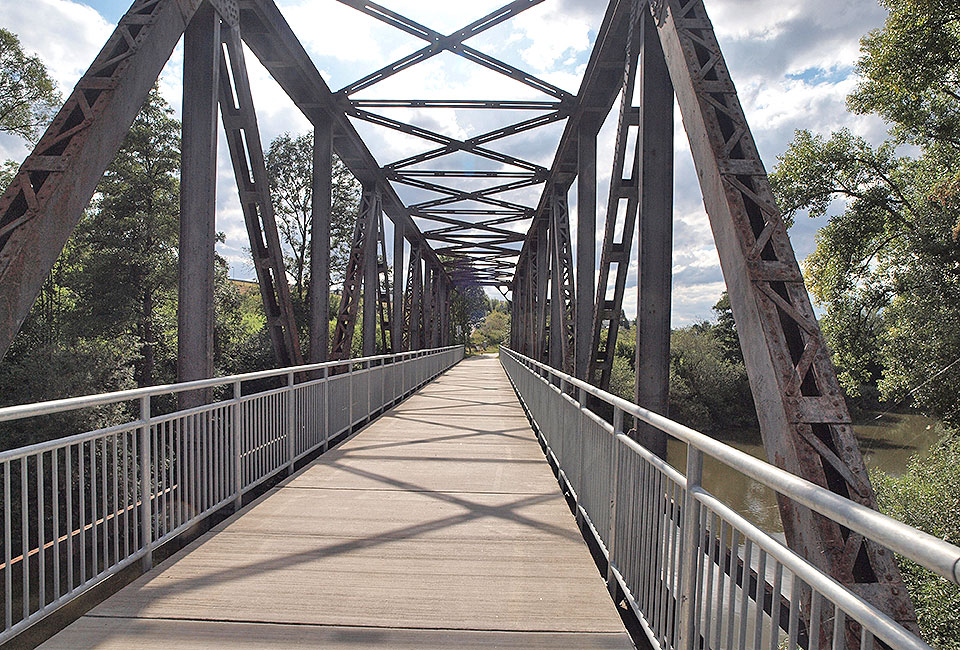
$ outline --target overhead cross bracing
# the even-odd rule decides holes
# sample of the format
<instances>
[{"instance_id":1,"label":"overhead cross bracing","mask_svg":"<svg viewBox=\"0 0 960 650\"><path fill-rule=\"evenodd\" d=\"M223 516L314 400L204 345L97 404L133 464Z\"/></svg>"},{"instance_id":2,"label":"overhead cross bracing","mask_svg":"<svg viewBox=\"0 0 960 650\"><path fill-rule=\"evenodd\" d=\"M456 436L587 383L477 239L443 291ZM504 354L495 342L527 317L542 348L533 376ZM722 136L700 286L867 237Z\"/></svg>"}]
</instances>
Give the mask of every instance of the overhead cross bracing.
<instances>
[{"instance_id":1,"label":"overhead cross bracing","mask_svg":"<svg viewBox=\"0 0 960 650\"><path fill-rule=\"evenodd\" d=\"M542 164L502 151L503 139L568 119L577 104L575 95L547 81L470 46L467 41L521 14L545 0L515 0L447 35L375 3L356 0L338 0L360 12L426 42L425 46L341 88L334 95L347 115L358 120L422 140L422 151L382 164L385 177L396 185L421 191L405 205L438 255L442 256L448 272L459 282L506 287L511 283L517 255L536 208L527 193L527 199L516 198L516 190L544 187L551 171ZM446 52L515 81L545 99L379 98L376 94L380 83ZM511 115L510 123L467 137L455 138L384 113L393 109L417 110L414 119L430 122L430 111L497 111Z\"/></svg>"}]
</instances>

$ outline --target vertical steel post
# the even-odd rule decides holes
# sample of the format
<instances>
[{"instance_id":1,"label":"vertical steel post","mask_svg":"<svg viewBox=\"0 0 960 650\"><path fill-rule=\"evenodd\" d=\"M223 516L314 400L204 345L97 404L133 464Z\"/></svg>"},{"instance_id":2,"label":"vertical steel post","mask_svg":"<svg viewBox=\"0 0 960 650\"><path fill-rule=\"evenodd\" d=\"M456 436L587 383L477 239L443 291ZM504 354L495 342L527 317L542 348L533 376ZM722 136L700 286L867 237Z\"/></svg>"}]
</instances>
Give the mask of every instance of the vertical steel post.
<instances>
[{"instance_id":1,"label":"vertical steel post","mask_svg":"<svg viewBox=\"0 0 960 650\"><path fill-rule=\"evenodd\" d=\"M534 283L531 305L534 310L533 314L534 322L530 332L532 343L530 356L539 361L544 361L547 347L547 302L550 259L547 243L547 223L542 223L537 226L535 255L531 260L531 264L534 265L535 273L531 276Z\"/></svg>"},{"instance_id":2,"label":"vertical steel post","mask_svg":"<svg viewBox=\"0 0 960 650\"><path fill-rule=\"evenodd\" d=\"M413 271L411 297L411 306L408 325L410 334L410 350L419 350L422 346L422 318L423 308L422 299L423 289L421 257L419 247L416 247L415 251L410 252L415 257L411 265Z\"/></svg>"},{"instance_id":3,"label":"vertical steel post","mask_svg":"<svg viewBox=\"0 0 960 650\"><path fill-rule=\"evenodd\" d=\"M674 92L654 20L649 11L642 11L640 76L640 175L638 269L638 295L635 400L639 405L667 416L669 390L670 319L671 311L673 200L673 122ZM667 456L667 437L665 433L642 422L637 422L638 441L663 459Z\"/></svg>"},{"instance_id":4,"label":"vertical steel post","mask_svg":"<svg viewBox=\"0 0 960 650\"><path fill-rule=\"evenodd\" d=\"M586 380L591 353L595 287L597 188L597 132L599 127L597 114L586 113L582 118L578 130L578 156L577 193L578 211L576 265L576 298L575 321L576 336L575 353L575 377Z\"/></svg>"},{"instance_id":5,"label":"vertical steel post","mask_svg":"<svg viewBox=\"0 0 960 650\"><path fill-rule=\"evenodd\" d=\"M321 363L327 361L329 341L329 309L330 221L332 201L332 151L333 131L332 120L315 123L314 132L312 189L312 208L310 284L310 363Z\"/></svg>"},{"instance_id":6,"label":"vertical steel post","mask_svg":"<svg viewBox=\"0 0 960 650\"><path fill-rule=\"evenodd\" d=\"M181 166L178 329L178 377L181 382L207 378L213 375L215 215L216 211L218 99L219 69L221 53L220 19L212 5L205 2L200 7L187 27L184 38L182 141L182 161ZM196 406L203 402L205 392L191 391L180 396L181 409Z\"/></svg>"},{"instance_id":7,"label":"vertical steel post","mask_svg":"<svg viewBox=\"0 0 960 650\"><path fill-rule=\"evenodd\" d=\"M393 246L393 284L392 288L393 294L391 322L392 326L392 353L400 353L403 348L404 325L403 318L404 284L404 225L394 221Z\"/></svg>"},{"instance_id":8,"label":"vertical steel post","mask_svg":"<svg viewBox=\"0 0 960 650\"><path fill-rule=\"evenodd\" d=\"M608 588L612 596L616 594L617 582L614 574L617 520L617 501L619 486L619 454L620 444L616 438L623 430L624 413L620 408L614 407L611 449L609 492L609 524L606 543L607 547L607 560L608 560L606 577Z\"/></svg>"},{"instance_id":9,"label":"vertical steel post","mask_svg":"<svg viewBox=\"0 0 960 650\"><path fill-rule=\"evenodd\" d=\"M550 302L549 355L549 365L557 369L563 370L562 341L561 343L562 331L561 321L562 317L562 299L560 293L559 266L557 261L556 248L553 242L556 233L551 219L549 230L550 243L549 248Z\"/></svg>"},{"instance_id":10,"label":"vertical steel post","mask_svg":"<svg viewBox=\"0 0 960 650\"><path fill-rule=\"evenodd\" d=\"M364 260L362 295L363 299L362 346L362 356L373 356L376 352L377 298L378 273L377 262L377 228L379 223L381 207L379 201L374 201L374 208L377 214L373 214L369 222L373 226L368 229Z\"/></svg>"}]
</instances>

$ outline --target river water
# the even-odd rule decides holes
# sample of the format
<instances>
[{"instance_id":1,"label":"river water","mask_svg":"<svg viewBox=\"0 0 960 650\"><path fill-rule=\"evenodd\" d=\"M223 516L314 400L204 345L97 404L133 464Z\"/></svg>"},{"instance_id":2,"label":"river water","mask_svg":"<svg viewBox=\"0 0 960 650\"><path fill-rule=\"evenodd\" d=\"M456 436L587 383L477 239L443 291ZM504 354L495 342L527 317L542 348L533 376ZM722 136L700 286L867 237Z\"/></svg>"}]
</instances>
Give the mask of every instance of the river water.
<instances>
[{"instance_id":1,"label":"river water","mask_svg":"<svg viewBox=\"0 0 960 650\"><path fill-rule=\"evenodd\" d=\"M874 420L881 413L866 413L863 422L853 425L868 469L878 468L887 473L898 475L905 471L910 458L915 454L925 455L937 438L936 426L937 421L917 414L887 413ZM782 528L774 493L764 486L743 475L707 458L704 467L704 487L709 491L767 532L781 532ZM758 431L740 431L731 436L719 436L724 442L756 457L767 460ZM668 446L668 461L680 470L684 470L686 454L685 445L672 440Z\"/></svg>"}]
</instances>

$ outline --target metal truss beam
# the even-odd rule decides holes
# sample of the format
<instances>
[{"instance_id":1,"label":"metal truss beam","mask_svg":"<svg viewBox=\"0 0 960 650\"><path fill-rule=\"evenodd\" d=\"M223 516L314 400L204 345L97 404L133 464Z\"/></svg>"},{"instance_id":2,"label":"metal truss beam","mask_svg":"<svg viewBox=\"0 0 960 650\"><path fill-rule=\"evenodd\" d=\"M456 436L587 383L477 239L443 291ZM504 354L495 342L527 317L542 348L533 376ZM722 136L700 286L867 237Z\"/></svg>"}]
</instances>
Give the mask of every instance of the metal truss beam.
<instances>
[{"instance_id":1,"label":"metal truss beam","mask_svg":"<svg viewBox=\"0 0 960 650\"><path fill-rule=\"evenodd\" d=\"M220 59L219 100L223 122L256 272L268 328L279 367L302 365L303 361L275 216L258 125L238 28L224 27L221 36L223 46Z\"/></svg>"},{"instance_id":2,"label":"metal truss beam","mask_svg":"<svg viewBox=\"0 0 960 650\"><path fill-rule=\"evenodd\" d=\"M131 6L57 114L0 199L0 358L4 355L31 308L42 285L153 86L200 3L171 0L136 0ZM216 5L222 18L231 26L237 23L237 8L233 0L219 0Z\"/></svg>"},{"instance_id":3,"label":"metal truss beam","mask_svg":"<svg viewBox=\"0 0 960 650\"><path fill-rule=\"evenodd\" d=\"M421 253L420 246L413 244L411 249L405 285L404 304L403 342L404 350L416 350L422 348L421 337L422 330L421 323L421 294L422 290Z\"/></svg>"},{"instance_id":4,"label":"metal truss beam","mask_svg":"<svg viewBox=\"0 0 960 650\"><path fill-rule=\"evenodd\" d=\"M568 189L576 178L578 167L578 139L582 122L588 114L593 119L600 119L608 114L624 81L623 71L624 55L630 30L630 13L633 0L611 0L605 14L574 105L564 128L545 187L534 214L534 220L549 220L553 189L556 185ZM535 228L531 225L524 248L531 246Z\"/></svg>"},{"instance_id":5,"label":"metal truss beam","mask_svg":"<svg viewBox=\"0 0 960 650\"><path fill-rule=\"evenodd\" d=\"M361 184L380 186L384 211L394 224L402 224L407 240L422 245L424 258L439 265L439 260L422 236L409 211L396 194L382 170L346 116L340 103L334 96L273 0L239 0L241 31L243 40L294 103L315 126L330 123L334 130L334 149L340 159Z\"/></svg>"},{"instance_id":6,"label":"metal truss beam","mask_svg":"<svg viewBox=\"0 0 960 650\"><path fill-rule=\"evenodd\" d=\"M449 51L494 71L507 76L534 89L562 100L570 98L570 94L547 82L465 45L465 41L539 3L544 0L516 0L484 17L447 36L435 31L369 0L338 0L343 3L409 34L427 41L430 45L384 67L340 90L338 94L349 95L369 87L401 71L419 63L443 51Z\"/></svg>"},{"instance_id":7,"label":"metal truss beam","mask_svg":"<svg viewBox=\"0 0 960 650\"><path fill-rule=\"evenodd\" d=\"M633 106L633 97L638 73L641 39L639 7L635 5L630 20L632 27L626 51L623 88L614 151L613 169L609 187L604 234L592 326L592 336L587 381L606 390L609 386L631 253L639 204L639 185L641 145L637 130L640 124L638 108ZM633 165L628 171L625 164L631 141L633 145ZM611 272L615 273L613 298L608 298L608 288ZM620 232L620 240L616 240L616 232ZM620 207L622 201L626 202L621 212Z\"/></svg>"},{"instance_id":8,"label":"metal truss beam","mask_svg":"<svg viewBox=\"0 0 960 650\"><path fill-rule=\"evenodd\" d=\"M378 214L381 212L381 196L376 186L365 186L362 194L343 286L341 293L330 358L334 360L348 359L351 355L353 338L361 299L368 252L366 247L375 245ZM368 286L367 296L372 296L376 293Z\"/></svg>"},{"instance_id":9,"label":"metal truss beam","mask_svg":"<svg viewBox=\"0 0 960 650\"><path fill-rule=\"evenodd\" d=\"M566 189L556 186L552 194L550 227L552 262L552 281L555 286L553 297L556 305L553 312L556 317L551 323L551 330L557 332L554 340L559 342L560 365L555 367L571 375L575 364L576 333L575 328L575 282L571 240L569 225L569 215Z\"/></svg>"},{"instance_id":10,"label":"metal truss beam","mask_svg":"<svg viewBox=\"0 0 960 650\"><path fill-rule=\"evenodd\" d=\"M393 323L392 294L390 272L387 261L387 250L383 216L381 211L378 216L377 258L376 259L378 279L377 284L377 297L378 319L380 326L381 354L387 354L395 352L396 343Z\"/></svg>"},{"instance_id":11,"label":"metal truss beam","mask_svg":"<svg viewBox=\"0 0 960 650\"><path fill-rule=\"evenodd\" d=\"M651 6L687 133L726 282L769 460L774 464L869 507L876 508L876 500L851 424L850 417L779 209L702 0L657 0ZM784 498L778 499L786 538L792 549L910 629L917 630L915 613L891 552ZM847 626L847 647L859 647L859 637ZM812 622L817 630L822 621Z\"/></svg>"}]
</instances>

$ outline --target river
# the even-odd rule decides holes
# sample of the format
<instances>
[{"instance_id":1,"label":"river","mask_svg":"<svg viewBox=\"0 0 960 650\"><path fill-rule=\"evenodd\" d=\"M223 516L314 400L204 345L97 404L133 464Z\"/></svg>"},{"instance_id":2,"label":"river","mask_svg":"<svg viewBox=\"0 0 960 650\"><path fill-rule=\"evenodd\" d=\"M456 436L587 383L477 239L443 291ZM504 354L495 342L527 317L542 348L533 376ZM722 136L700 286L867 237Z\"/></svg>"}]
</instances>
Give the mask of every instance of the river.
<instances>
[{"instance_id":1,"label":"river","mask_svg":"<svg viewBox=\"0 0 960 650\"><path fill-rule=\"evenodd\" d=\"M878 468L887 473L898 475L905 471L910 458L915 454L925 455L937 438L936 420L916 414L904 413L887 413L875 419L881 413L865 413L863 422L853 425L868 469ZM774 495L771 490L747 477L707 458L704 467L704 487L767 532L782 532L782 527ZM720 439L729 444L760 459L767 459L757 431L741 431ZM672 440L668 446L668 461L683 471L686 456L685 445Z\"/></svg>"}]
</instances>

